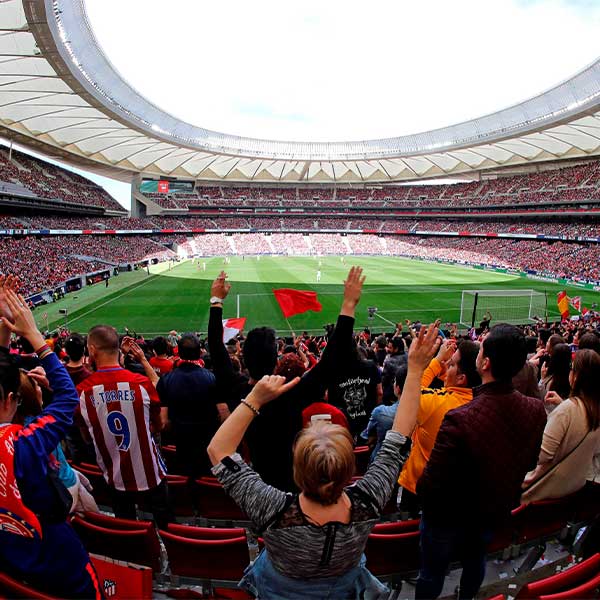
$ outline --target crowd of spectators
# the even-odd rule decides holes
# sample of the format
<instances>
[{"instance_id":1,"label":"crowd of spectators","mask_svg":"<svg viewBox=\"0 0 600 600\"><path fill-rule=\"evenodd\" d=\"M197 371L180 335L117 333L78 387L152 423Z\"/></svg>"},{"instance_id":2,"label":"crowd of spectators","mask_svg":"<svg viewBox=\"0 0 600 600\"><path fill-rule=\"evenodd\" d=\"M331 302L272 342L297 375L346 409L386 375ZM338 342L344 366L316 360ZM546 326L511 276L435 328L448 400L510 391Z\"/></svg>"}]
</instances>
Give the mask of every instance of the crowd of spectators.
<instances>
[{"instance_id":1,"label":"crowd of spectators","mask_svg":"<svg viewBox=\"0 0 600 600\"><path fill-rule=\"evenodd\" d=\"M139 262L150 259L165 260L175 257L176 252L181 256L216 256L266 254L327 255L354 254L404 256L508 268L582 281L600 281L600 247L592 243L549 242L542 240L520 240L500 238L425 236L375 236L368 234L278 234L246 233L229 236L218 233L208 233L189 237L184 235L120 236L110 235L1 237L0 242L0 273L12 272L22 275L31 267L30 292L53 286L71 277L97 270L99 263L114 265ZM31 256L44 256L45 261L31 261Z\"/></svg>"},{"instance_id":2,"label":"crowd of spectators","mask_svg":"<svg viewBox=\"0 0 600 600\"><path fill-rule=\"evenodd\" d=\"M266 238L263 234L252 234L248 237L244 234L235 234L232 236L236 249L237 247L239 253L244 254L268 254L273 252L272 246L268 242Z\"/></svg>"},{"instance_id":3,"label":"crowd of spectators","mask_svg":"<svg viewBox=\"0 0 600 600\"><path fill-rule=\"evenodd\" d=\"M92 206L97 206L123 213L124 209L101 187L89 180L79 175L23 153L13 150L9 159L9 152L5 149L0 149L0 181L19 184L31 191L39 198L52 199L78 204Z\"/></svg>"},{"instance_id":4,"label":"crowd of spectators","mask_svg":"<svg viewBox=\"0 0 600 600\"><path fill-rule=\"evenodd\" d=\"M146 194L165 208L210 207L214 206L237 207L284 207L292 205L300 207L310 207L316 205L329 208L368 207L372 208L459 207L495 206L549 203L553 204L600 199L600 168L596 162L559 169L553 169L527 175L491 178L484 181L439 185L395 185L362 189L339 187L261 187L203 186L196 189L194 194L177 192L169 194Z\"/></svg>"},{"instance_id":5,"label":"crowd of spectators","mask_svg":"<svg viewBox=\"0 0 600 600\"><path fill-rule=\"evenodd\" d=\"M582 281L600 281L600 246L593 243L570 243L565 241L521 240L503 238L455 237L413 235L409 236L375 236L367 234L312 233L308 234L293 233L287 234L237 233L230 236L218 232L188 236L182 234L145 236L141 235L130 236L108 235L0 237L0 273L13 272L22 276L31 267L29 293L51 287L71 277L95 271L100 263L115 265L139 262L150 259L165 260L177 256L211 256L269 254L317 255L342 254L390 255L442 260L530 271L554 277L562 277ZM44 261L32 261L31 256L44 256ZM563 236L570 225L560 231Z\"/></svg>"},{"instance_id":6,"label":"crowd of spectators","mask_svg":"<svg viewBox=\"0 0 600 600\"><path fill-rule=\"evenodd\" d=\"M529 502L595 491L600 451L600 314L583 320L516 326L493 323L491 314L464 335L452 324L408 322L376 331L355 331L355 314L364 282L361 268L352 267L344 284L338 321L323 335L300 334L284 340L267 326L240 333L225 345L222 305L233 287L222 272L211 285L208 337L174 332L149 340L120 335L109 325L94 326L85 337L65 329L43 338L31 313L14 292L19 282L0 276L0 414L8 443L0 447L6 489L22 490L13 500L0 495L0 507L40 533L23 543L16 528L0 528L2 571L56 597L102 597L88 554L67 522L69 513L86 510L85 519L100 511L78 469L100 468L109 494L106 501L118 519L137 519L136 504L151 513L161 538L168 539L179 495L173 494L159 444L174 443L179 475L193 492L198 477L213 475L250 520L252 534L261 536L264 549L245 572L239 586L259 597L321 598L328 589L340 597L389 597L389 589L370 572L377 562L363 555L372 528L380 522L388 502L420 520L420 550L415 599L439 597L451 561L458 560L462 569L458 597L475 598L484 579L487 547L497 530L502 533L512 509ZM355 454L365 442L371 455L370 465L355 478ZM51 488L63 490L60 506L49 491L50 465L60 465ZM559 385L559 362L564 354L569 385ZM382 239L360 235L361 243ZM101 528L114 522L106 514ZM403 487L396 505L397 482ZM167 543L165 559L173 560Z\"/></svg>"},{"instance_id":7,"label":"crowd of spectators","mask_svg":"<svg viewBox=\"0 0 600 600\"><path fill-rule=\"evenodd\" d=\"M429 218L411 219L400 219L387 216L377 219L367 217L324 217L316 214L314 218L281 216L243 217L219 216L209 217L171 217L157 216L142 218L108 217L64 217L40 215L36 216L0 216L0 228L44 230L48 229L94 231L119 230L124 231L170 229L177 231L232 229L254 229L270 231L319 230L330 229L341 231L348 230L365 230L384 233L392 233L398 231L466 232L474 234L494 234L499 233L556 236L572 239L587 237L600 238L600 225L594 221L584 220L552 221L535 219L479 220Z\"/></svg>"},{"instance_id":8,"label":"crowd of spectators","mask_svg":"<svg viewBox=\"0 0 600 600\"><path fill-rule=\"evenodd\" d=\"M12 273L21 277L27 282L24 292L29 294L54 288L70 278L94 272L112 265L140 262L151 259L166 260L176 255L162 244L145 237L91 236L68 236L40 237L28 236L15 238L9 237L0 237L0 274Z\"/></svg>"}]
</instances>

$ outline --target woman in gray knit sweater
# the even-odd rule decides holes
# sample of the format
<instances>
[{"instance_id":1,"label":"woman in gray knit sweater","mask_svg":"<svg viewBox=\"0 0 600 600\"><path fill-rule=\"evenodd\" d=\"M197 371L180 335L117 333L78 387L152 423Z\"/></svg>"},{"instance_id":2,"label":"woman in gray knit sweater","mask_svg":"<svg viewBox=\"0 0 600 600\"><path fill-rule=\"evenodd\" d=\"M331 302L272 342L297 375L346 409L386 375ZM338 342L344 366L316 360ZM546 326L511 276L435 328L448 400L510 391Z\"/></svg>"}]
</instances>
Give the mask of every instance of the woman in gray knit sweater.
<instances>
[{"instance_id":1,"label":"woman in gray knit sweater","mask_svg":"<svg viewBox=\"0 0 600 600\"><path fill-rule=\"evenodd\" d=\"M306 599L311 598L356 598L377 597L386 593L386 588L371 575L365 566L363 551L369 534L390 497L396 480L410 450L410 436L415 424L419 401L421 376L439 346L437 326L432 326L426 331L424 327L411 346L408 359L408 374L394 422L376 458L363 478L350 486L354 470L352 440L347 430L339 426L318 424L300 432L294 448L294 479L301 493L289 495L265 483L235 452L253 418L260 418L260 408L295 385L299 379L286 383L282 376L266 376L262 378L216 433L208 448L215 475L252 521L256 531L264 537L265 549L247 571L240 585L260 598ZM362 269L353 267L346 281L342 313L352 317L362 289Z\"/></svg>"}]
</instances>

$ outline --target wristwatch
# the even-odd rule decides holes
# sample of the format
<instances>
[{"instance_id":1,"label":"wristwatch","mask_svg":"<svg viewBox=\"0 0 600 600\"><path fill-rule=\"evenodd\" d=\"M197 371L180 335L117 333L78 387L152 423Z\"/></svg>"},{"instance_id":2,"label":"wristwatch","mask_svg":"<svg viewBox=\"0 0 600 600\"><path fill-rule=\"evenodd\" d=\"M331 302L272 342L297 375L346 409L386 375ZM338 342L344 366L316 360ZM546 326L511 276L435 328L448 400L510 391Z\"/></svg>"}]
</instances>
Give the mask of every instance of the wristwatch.
<instances>
[{"instance_id":1,"label":"wristwatch","mask_svg":"<svg viewBox=\"0 0 600 600\"><path fill-rule=\"evenodd\" d=\"M210 304L213 305L218 304L222 304L224 299L214 296L210 298Z\"/></svg>"}]
</instances>

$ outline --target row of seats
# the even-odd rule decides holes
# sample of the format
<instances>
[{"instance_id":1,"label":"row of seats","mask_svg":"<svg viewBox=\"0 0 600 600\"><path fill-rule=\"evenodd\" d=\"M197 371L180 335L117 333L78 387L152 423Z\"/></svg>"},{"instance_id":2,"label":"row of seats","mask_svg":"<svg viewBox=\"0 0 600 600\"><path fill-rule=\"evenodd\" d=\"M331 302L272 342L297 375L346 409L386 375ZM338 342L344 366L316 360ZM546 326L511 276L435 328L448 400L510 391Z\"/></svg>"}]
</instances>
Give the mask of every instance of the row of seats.
<instances>
[{"instance_id":1,"label":"row of seats","mask_svg":"<svg viewBox=\"0 0 600 600\"><path fill-rule=\"evenodd\" d=\"M185 476L174 474L167 475L169 492L176 517L186 518L197 517L206 520L231 522L232 521L248 521L248 517L244 514L238 506L224 491L221 484L214 477L202 477L196 480L194 486L190 486ZM72 466L90 480L93 487L93 495L97 503L101 506L111 506L111 500L109 490L100 468L96 464L82 463ZM356 471L358 477L365 473L368 466L370 450L367 446L355 447ZM177 472L179 466L176 461L175 446L163 446L161 452L166 462L168 470L172 472ZM388 514L395 512L395 506L392 500L384 512Z\"/></svg>"},{"instance_id":2,"label":"row of seats","mask_svg":"<svg viewBox=\"0 0 600 600\"><path fill-rule=\"evenodd\" d=\"M166 550L171 577L191 578L207 581L212 585L235 585L251 559L246 529L240 527L222 528L200 527L170 523L167 528L158 532ZM89 552L150 567L156 573L163 572L160 541L152 522L120 519L97 512L73 516L72 524ZM490 552L498 551L506 544L525 544L557 534L568 525L570 520L596 518L600 509L598 485L564 499L533 503L513 511L511 523L496 535L489 548ZM388 579L413 573L418 569L419 520L376 524L369 537L366 548L367 566L378 577ZM560 574L524 586L517 595L517 600L573 598L596 598L600 584L600 555L596 555ZM0 591L10 589L10 597L48 598L44 595L36 595L17 581L15 590L3 587L10 585L10 578L0 575Z\"/></svg>"}]
</instances>

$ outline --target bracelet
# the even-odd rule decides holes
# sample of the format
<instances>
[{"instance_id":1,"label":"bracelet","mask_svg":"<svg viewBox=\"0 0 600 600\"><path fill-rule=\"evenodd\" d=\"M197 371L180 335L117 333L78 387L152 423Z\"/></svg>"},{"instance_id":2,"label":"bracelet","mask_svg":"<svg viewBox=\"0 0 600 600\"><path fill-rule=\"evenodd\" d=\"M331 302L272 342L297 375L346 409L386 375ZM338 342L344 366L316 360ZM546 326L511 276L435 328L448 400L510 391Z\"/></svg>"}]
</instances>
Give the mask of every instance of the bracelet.
<instances>
[{"instance_id":1,"label":"bracelet","mask_svg":"<svg viewBox=\"0 0 600 600\"><path fill-rule=\"evenodd\" d=\"M47 344L45 344L35 352L40 360L52 353L52 351Z\"/></svg>"},{"instance_id":2,"label":"bracelet","mask_svg":"<svg viewBox=\"0 0 600 600\"><path fill-rule=\"evenodd\" d=\"M255 415L255 416L259 416L260 414L259 410L257 409L244 399L241 399L240 402L242 404L251 410Z\"/></svg>"}]
</instances>

